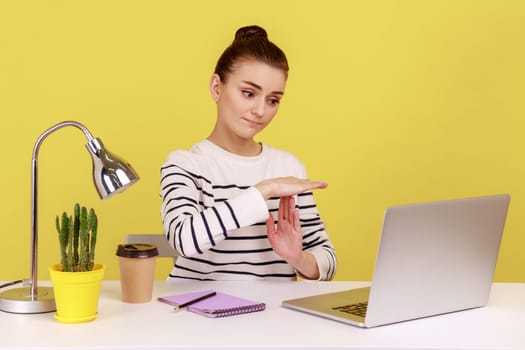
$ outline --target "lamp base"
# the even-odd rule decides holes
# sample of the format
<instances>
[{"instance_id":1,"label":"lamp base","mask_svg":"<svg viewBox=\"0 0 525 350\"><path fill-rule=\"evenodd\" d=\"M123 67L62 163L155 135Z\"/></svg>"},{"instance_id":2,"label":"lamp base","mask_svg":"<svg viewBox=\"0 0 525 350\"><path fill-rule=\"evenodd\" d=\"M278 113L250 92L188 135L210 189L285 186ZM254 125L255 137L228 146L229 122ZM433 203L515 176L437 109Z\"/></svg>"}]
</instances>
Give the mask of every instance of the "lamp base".
<instances>
[{"instance_id":1,"label":"lamp base","mask_svg":"<svg viewBox=\"0 0 525 350\"><path fill-rule=\"evenodd\" d=\"M0 311L12 313L27 314L44 313L56 311L55 301L52 287L38 287L37 290L36 296L31 297L30 287L25 287L19 288L10 289L0 293Z\"/></svg>"}]
</instances>

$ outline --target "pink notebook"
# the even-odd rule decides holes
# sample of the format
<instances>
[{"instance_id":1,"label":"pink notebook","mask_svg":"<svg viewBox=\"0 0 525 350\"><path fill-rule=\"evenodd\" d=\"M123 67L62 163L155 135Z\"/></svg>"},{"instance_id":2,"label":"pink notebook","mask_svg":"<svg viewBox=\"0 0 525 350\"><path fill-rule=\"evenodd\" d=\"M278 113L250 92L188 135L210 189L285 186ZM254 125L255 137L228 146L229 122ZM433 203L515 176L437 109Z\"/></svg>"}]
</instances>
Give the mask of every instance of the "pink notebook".
<instances>
[{"instance_id":1,"label":"pink notebook","mask_svg":"<svg viewBox=\"0 0 525 350\"><path fill-rule=\"evenodd\" d=\"M264 303L242 298L228 294L219 292L216 292L215 295L207 297L199 301L192 303L186 307L189 311L212 318L229 316L253 312L261 311L265 309L265 305ZM195 292L162 297L158 298L159 301L164 302L177 307L198 299L202 298L210 294L211 290Z\"/></svg>"}]
</instances>

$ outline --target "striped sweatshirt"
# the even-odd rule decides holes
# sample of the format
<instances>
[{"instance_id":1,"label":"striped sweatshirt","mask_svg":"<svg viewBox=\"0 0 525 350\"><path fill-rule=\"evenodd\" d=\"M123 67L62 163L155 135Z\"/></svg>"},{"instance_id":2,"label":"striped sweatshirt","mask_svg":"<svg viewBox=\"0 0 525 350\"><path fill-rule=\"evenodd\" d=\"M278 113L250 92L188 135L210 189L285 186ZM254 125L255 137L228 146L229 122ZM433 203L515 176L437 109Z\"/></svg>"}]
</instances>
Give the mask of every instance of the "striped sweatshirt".
<instances>
[{"instance_id":1,"label":"striped sweatshirt","mask_svg":"<svg viewBox=\"0 0 525 350\"><path fill-rule=\"evenodd\" d=\"M267 237L265 222L270 212L276 219L279 205L278 196L266 201L254 186L265 179L288 176L307 178L304 166L296 157L289 153L264 144L259 155L252 157L238 156L223 149L208 140L204 140L192 146L189 151L178 150L170 153L162 167L160 185L162 202L161 211L164 233L168 241L179 253L169 278L204 280L297 279L297 273L292 266L274 252ZM303 250L312 253L316 259L320 270L320 280L332 280L336 270L336 258L333 245L329 239L315 203L312 191L295 196L303 234Z\"/></svg>"}]
</instances>

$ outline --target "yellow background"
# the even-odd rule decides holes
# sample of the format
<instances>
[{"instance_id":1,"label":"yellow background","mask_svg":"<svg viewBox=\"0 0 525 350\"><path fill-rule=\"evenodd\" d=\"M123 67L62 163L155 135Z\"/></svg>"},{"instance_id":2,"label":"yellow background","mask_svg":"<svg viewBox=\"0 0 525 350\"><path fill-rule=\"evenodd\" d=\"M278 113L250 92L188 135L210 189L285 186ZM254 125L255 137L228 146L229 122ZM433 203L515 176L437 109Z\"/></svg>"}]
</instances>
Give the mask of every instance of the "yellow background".
<instances>
[{"instance_id":1,"label":"yellow background","mask_svg":"<svg viewBox=\"0 0 525 350\"><path fill-rule=\"evenodd\" d=\"M100 222L97 261L107 265L106 280L119 278L115 249L127 233L160 233L159 167L171 150L188 147L208 135L215 121L215 108L208 91L208 82L218 56L231 41L236 28L257 23L267 29L271 39L286 51L291 67L285 98L273 124L260 136L260 140L295 153L306 164L311 178L327 180L330 188L316 193L318 205L337 250L339 262L337 280L367 280L371 277L384 210L390 205L510 192L512 199L495 278L499 281L525 281L525 236L525 139L523 135L525 111L525 2L520 0L466 1L457 0L415 1L226 1L0 1L0 110L1 124L0 281L30 277L30 167L33 144L43 131L62 120L78 120L110 149L132 163L143 179L134 187L110 200L100 202L91 181L91 163L82 133L74 128L65 128L47 137L40 150L39 279L49 279L47 267L59 261L59 253L53 218L77 202L97 210ZM166 277L169 261L157 270L157 279Z\"/></svg>"}]
</instances>

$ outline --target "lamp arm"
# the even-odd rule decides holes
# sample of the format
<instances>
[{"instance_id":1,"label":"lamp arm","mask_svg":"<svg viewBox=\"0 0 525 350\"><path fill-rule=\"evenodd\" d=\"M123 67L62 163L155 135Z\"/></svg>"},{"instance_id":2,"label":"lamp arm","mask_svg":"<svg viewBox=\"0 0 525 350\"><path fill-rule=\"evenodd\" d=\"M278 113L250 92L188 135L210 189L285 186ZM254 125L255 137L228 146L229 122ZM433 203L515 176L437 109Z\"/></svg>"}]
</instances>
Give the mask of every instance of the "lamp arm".
<instances>
[{"instance_id":1,"label":"lamp arm","mask_svg":"<svg viewBox=\"0 0 525 350\"><path fill-rule=\"evenodd\" d=\"M34 146L32 159L35 160L37 159L40 146L45 138L50 134L61 128L68 126L73 126L81 130L85 135L89 142L94 139L94 138L87 128L82 124L78 122L74 121L64 121L53 126L48 129L41 134L37 140Z\"/></svg>"},{"instance_id":2,"label":"lamp arm","mask_svg":"<svg viewBox=\"0 0 525 350\"><path fill-rule=\"evenodd\" d=\"M31 250L31 278L30 293L31 299L36 299L37 293L38 269L38 155L40 147L46 137L57 130L67 126L72 126L81 130L85 135L88 140L88 143L94 139L92 135L84 125L75 121L65 121L52 126L41 134L34 145L32 158L31 187L31 235L32 239Z\"/></svg>"}]
</instances>

